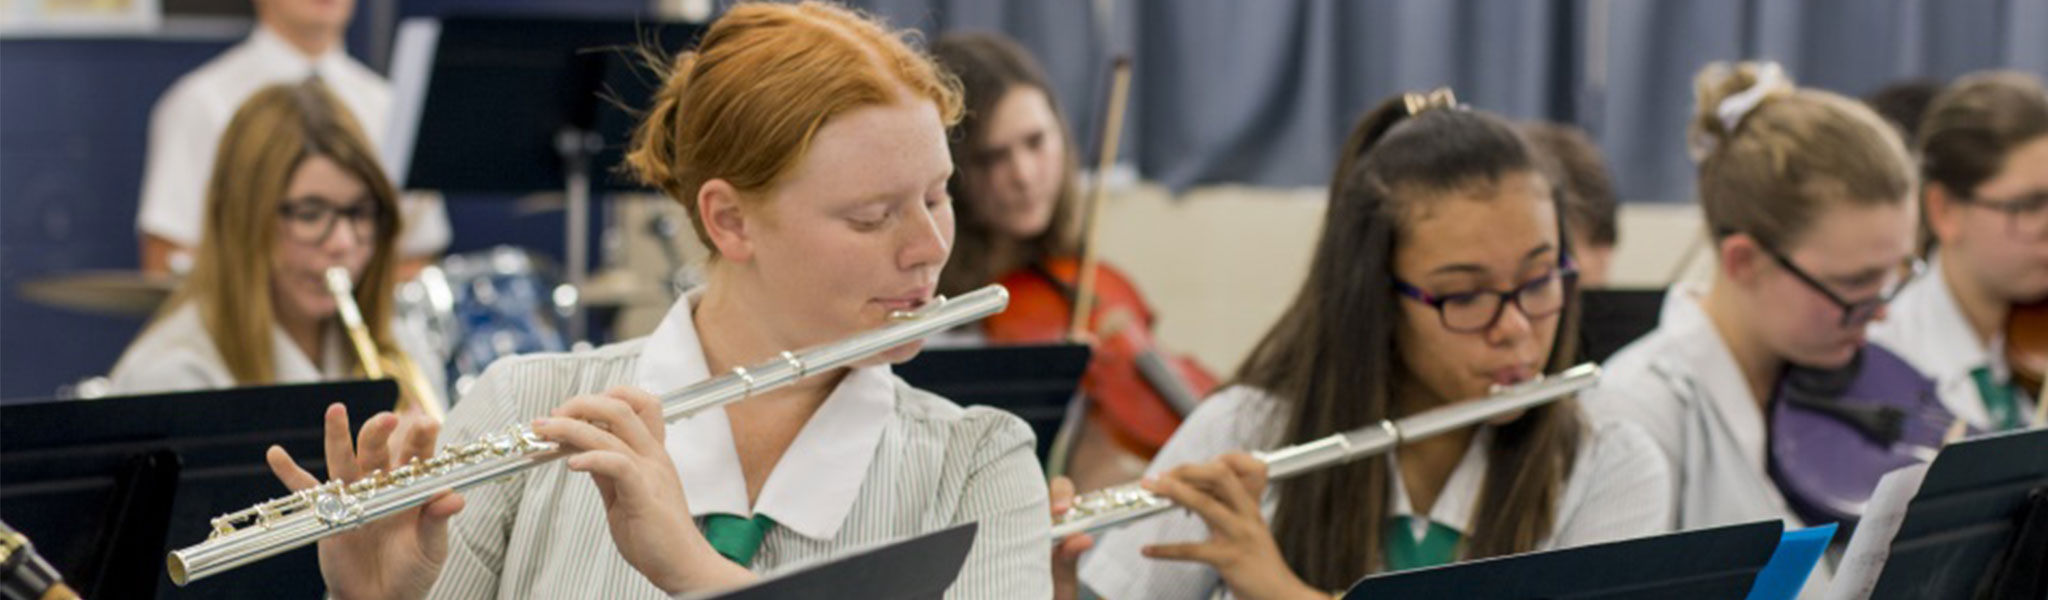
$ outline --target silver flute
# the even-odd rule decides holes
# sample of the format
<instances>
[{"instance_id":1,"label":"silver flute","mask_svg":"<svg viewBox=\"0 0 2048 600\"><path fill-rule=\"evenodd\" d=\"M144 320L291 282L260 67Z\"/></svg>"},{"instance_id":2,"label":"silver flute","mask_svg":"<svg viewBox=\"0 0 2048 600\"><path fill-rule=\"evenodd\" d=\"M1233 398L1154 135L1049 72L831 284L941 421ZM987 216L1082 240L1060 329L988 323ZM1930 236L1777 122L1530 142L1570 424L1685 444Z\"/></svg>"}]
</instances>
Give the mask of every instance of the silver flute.
<instances>
[{"instance_id":1,"label":"silver flute","mask_svg":"<svg viewBox=\"0 0 2048 600\"><path fill-rule=\"evenodd\" d=\"M424 504L438 495L503 478L567 455L556 443L543 440L523 423L463 445L443 446L432 458L413 460L392 470L377 470L354 482L332 481L212 519L212 531L205 542L171 552L167 559L169 576L178 586L261 560ZM671 422L795 382L809 375L841 367L936 333L1005 310L1010 299L1006 288L993 284L950 300L942 297L915 310L891 313L891 324L835 342L792 353L785 351L776 358L661 395L663 418Z\"/></svg>"},{"instance_id":2,"label":"silver flute","mask_svg":"<svg viewBox=\"0 0 2048 600\"><path fill-rule=\"evenodd\" d=\"M1253 454L1267 465L1270 482L1392 451L1404 442L1431 437L1514 412L1546 404L1590 387L1599 381L1600 367L1588 362L1547 377L1499 389L1485 398L1462 402L1395 420L1383 420L1376 424L1300 444ZM1073 534L1106 530L1167 511L1175 506L1171 501L1154 495L1134 483L1097 490L1074 498L1072 509L1053 526L1051 537L1055 544Z\"/></svg>"}]
</instances>

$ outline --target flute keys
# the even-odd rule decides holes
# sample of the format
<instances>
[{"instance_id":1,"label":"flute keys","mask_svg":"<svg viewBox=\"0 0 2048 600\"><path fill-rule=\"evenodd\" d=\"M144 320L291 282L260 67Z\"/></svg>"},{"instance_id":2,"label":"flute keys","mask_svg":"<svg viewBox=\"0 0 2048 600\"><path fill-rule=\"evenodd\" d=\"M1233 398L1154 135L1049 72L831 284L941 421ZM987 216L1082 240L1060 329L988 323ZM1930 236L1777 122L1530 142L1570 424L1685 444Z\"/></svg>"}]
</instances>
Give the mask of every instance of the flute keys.
<instances>
[{"instance_id":1,"label":"flute keys","mask_svg":"<svg viewBox=\"0 0 2048 600\"><path fill-rule=\"evenodd\" d=\"M362 513L362 505L344 491L338 490L332 493L323 493L315 496L313 502L314 516L327 525L334 526L350 525L360 520Z\"/></svg>"}]
</instances>

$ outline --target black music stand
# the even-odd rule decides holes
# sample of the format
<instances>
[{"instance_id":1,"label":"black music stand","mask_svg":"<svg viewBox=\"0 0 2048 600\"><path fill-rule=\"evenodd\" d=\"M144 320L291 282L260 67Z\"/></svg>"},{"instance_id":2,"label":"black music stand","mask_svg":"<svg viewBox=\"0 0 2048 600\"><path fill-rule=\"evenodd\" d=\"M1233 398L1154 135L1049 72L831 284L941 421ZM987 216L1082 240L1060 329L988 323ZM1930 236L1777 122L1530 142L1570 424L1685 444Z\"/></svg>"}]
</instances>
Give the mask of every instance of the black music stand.
<instances>
[{"instance_id":1,"label":"black music stand","mask_svg":"<svg viewBox=\"0 0 2048 600\"><path fill-rule=\"evenodd\" d=\"M84 400L44 401L0 406L0 510L86 598L283 597L316 598L323 590L314 552L291 552L182 589L169 584L164 563L169 550L205 540L211 518L286 493L265 464L264 451L271 444L281 445L310 472L325 475L322 417L328 404L339 402L348 406L353 432L371 415L394 406L399 392L391 380L258 387Z\"/></svg>"},{"instance_id":2,"label":"black music stand","mask_svg":"<svg viewBox=\"0 0 2048 600\"><path fill-rule=\"evenodd\" d=\"M1347 600L1399 598L1524 599L1566 600L1589 599L1655 599L1662 600L1743 598L1780 543L1783 526L1778 520L1697 530L1596 545L1465 562L1444 566L1370 576L1353 585L1343 598Z\"/></svg>"},{"instance_id":3,"label":"black music stand","mask_svg":"<svg viewBox=\"0 0 2048 600\"><path fill-rule=\"evenodd\" d=\"M559 190L565 193L564 281L581 289L588 268L590 201L593 188L606 192L644 189L611 168L620 164L632 128L667 74L646 68L639 48L659 45L659 53L670 57L700 36L702 24L574 17L456 16L441 19L410 19L399 26L391 73L395 90L393 138L384 152L401 187L460 193L525 193ZM572 342L584 340L584 325L578 308L566 315Z\"/></svg>"},{"instance_id":4,"label":"black music stand","mask_svg":"<svg viewBox=\"0 0 2048 600\"><path fill-rule=\"evenodd\" d=\"M971 522L880 546L847 556L775 576L740 589L712 596L705 600L781 600L863 598L899 598L909 600L939 600L957 578L976 537L978 523Z\"/></svg>"},{"instance_id":5,"label":"black music stand","mask_svg":"<svg viewBox=\"0 0 2048 600\"><path fill-rule=\"evenodd\" d=\"M1870 598L2048 598L2048 508L2048 430L2032 430L1978 438L1944 447L1929 468L1888 546L1889 551Z\"/></svg>"},{"instance_id":6,"label":"black music stand","mask_svg":"<svg viewBox=\"0 0 2048 600\"><path fill-rule=\"evenodd\" d=\"M1090 347L1079 344L1048 344L936 349L924 350L913 360L893 367L894 372L913 386L941 395L961 405L985 405L1008 411L1024 419L1036 434L1038 459L1044 464L1091 356Z\"/></svg>"},{"instance_id":7,"label":"black music stand","mask_svg":"<svg viewBox=\"0 0 2048 600\"><path fill-rule=\"evenodd\" d=\"M1580 352L1586 361L1603 362L1628 344L1654 330L1658 324L1666 291L1661 289L1592 289L1581 292Z\"/></svg>"}]
</instances>

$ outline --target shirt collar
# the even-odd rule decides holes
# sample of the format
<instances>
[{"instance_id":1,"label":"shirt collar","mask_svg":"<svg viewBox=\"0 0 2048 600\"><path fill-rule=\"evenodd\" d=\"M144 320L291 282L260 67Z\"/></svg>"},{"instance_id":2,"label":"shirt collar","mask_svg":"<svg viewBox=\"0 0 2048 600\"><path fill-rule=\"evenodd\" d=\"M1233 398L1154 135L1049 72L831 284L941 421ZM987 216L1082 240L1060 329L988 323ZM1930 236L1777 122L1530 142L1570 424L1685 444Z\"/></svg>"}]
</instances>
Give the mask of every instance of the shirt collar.
<instances>
[{"instance_id":1,"label":"shirt collar","mask_svg":"<svg viewBox=\"0 0 2048 600\"><path fill-rule=\"evenodd\" d=\"M1489 463L1488 451L1493 435L1493 427L1483 425L1478 427L1467 448L1437 497L1426 520L1408 519L1412 535L1419 540L1427 534L1429 523L1433 522L1457 531L1462 536L1470 536L1470 524ZM1391 451L1387 454L1393 498L1391 512L1393 516L1417 517L1404 484L1395 454Z\"/></svg>"},{"instance_id":2,"label":"shirt collar","mask_svg":"<svg viewBox=\"0 0 2048 600\"><path fill-rule=\"evenodd\" d=\"M895 378L887 365L851 369L802 428L766 480L757 501L750 508L728 416L721 406L669 424L665 444L678 470L693 517L717 513L747 516L766 514L778 524L810 539L833 539L852 508L896 407ZM691 313L698 294L693 293L679 299L643 345L636 369L635 384L657 395L707 379L710 373Z\"/></svg>"},{"instance_id":3,"label":"shirt collar","mask_svg":"<svg viewBox=\"0 0 2048 600\"><path fill-rule=\"evenodd\" d=\"M345 354L354 351L342 342L346 333L337 325L330 325L323 329L320 343L324 359L321 365L316 366L312 359L305 354L282 328L272 324L272 365L274 382L282 384L293 383L309 383L341 378L347 374Z\"/></svg>"},{"instance_id":4,"label":"shirt collar","mask_svg":"<svg viewBox=\"0 0 2048 600\"><path fill-rule=\"evenodd\" d=\"M1678 299L1666 303L1666 313L1660 322L1660 328L1669 329L1680 342L1674 345L1674 352L1667 360L1690 373L1692 384L1703 387L1707 406L1714 411L1733 437L1746 462L1761 473L1766 471L1766 431L1763 412L1725 340L1721 338L1701 304L1706 286L1682 285L1673 287L1669 293Z\"/></svg>"},{"instance_id":5,"label":"shirt collar","mask_svg":"<svg viewBox=\"0 0 2048 600\"><path fill-rule=\"evenodd\" d=\"M274 31L259 23L253 30L245 44L250 53L264 68L287 74L294 79L317 74L330 81L330 85L339 85L332 80L340 75L349 60L343 45L339 43L317 57L308 57Z\"/></svg>"},{"instance_id":6,"label":"shirt collar","mask_svg":"<svg viewBox=\"0 0 2048 600\"><path fill-rule=\"evenodd\" d=\"M2003 332L1996 333L1989 344L1981 343L1955 300L1938 256L1930 256L1930 273L1909 284L1892 303L1885 321L1873 326L1891 330L1889 339L1910 340L1916 347L1911 353L1922 359L1920 365L1927 374L1938 379L1967 379L1974 369L1989 366L1996 381L2006 381L2009 375L2003 356Z\"/></svg>"}]
</instances>

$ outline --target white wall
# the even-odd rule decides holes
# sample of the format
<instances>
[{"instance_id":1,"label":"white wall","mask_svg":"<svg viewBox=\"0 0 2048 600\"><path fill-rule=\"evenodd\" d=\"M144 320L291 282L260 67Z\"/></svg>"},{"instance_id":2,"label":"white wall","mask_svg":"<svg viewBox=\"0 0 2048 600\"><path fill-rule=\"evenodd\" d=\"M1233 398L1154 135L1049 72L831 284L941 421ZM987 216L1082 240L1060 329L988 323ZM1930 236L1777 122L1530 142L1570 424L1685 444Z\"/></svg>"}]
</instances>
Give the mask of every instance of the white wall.
<instances>
[{"instance_id":1,"label":"white wall","mask_svg":"<svg viewBox=\"0 0 2048 600\"><path fill-rule=\"evenodd\" d=\"M1160 319L1156 335L1166 349L1193 355L1217 373L1227 376L1291 299L1306 272L1308 259L1320 232L1326 193L1320 188L1211 187L1193 190L1176 199L1162 187L1147 184L1121 187L1104 207L1101 238L1103 257L1123 271L1138 285ZM1619 287L1663 287L1674 275L1682 255L1700 239L1699 211L1692 205L1625 203L1620 216L1620 242L1609 278ZM684 217L672 201L647 198L613 203L625 238L619 241L634 275L603 279L608 282L650 280L663 274L665 260L645 234L645 219L652 210ZM621 338L647 334L667 309L666 297L656 293L636 293L614 334ZM686 231L687 254L695 259L705 254ZM1698 250L1686 270L1689 275L1705 267Z\"/></svg>"}]
</instances>

